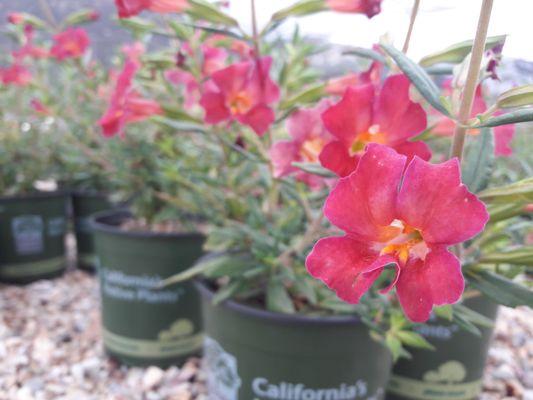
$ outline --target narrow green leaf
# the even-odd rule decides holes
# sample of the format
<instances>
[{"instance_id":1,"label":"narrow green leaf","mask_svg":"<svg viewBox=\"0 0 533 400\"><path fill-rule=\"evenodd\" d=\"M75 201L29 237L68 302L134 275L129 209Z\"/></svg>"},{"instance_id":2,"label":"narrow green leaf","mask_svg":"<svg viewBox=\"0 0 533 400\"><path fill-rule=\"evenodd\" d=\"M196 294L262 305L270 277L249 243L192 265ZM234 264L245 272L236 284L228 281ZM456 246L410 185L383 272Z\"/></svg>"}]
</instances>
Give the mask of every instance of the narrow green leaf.
<instances>
[{"instance_id":1,"label":"narrow green leaf","mask_svg":"<svg viewBox=\"0 0 533 400\"><path fill-rule=\"evenodd\" d=\"M294 17L307 15L318 12L326 10L325 0L302 0L288 7L278 11L272 15L271 21L274 23L278 23L283 20L290 17Z\"/></svg>"},{"instance_id":2,"label":"narrow green leaf","mask_svg":"<svg viewBox=\"0 0 533 400\"><path fill-rule=\"evenodd\" d=\"M533 266L533 246L523 246L517 249L506 251L502 251L497 253L487 254L483 255L479 261L480 263L503 264L509 264L527 266Z\"/></svg>"},{"instance_id":3,"label":"narrow green leaf","mask_svg":"<svg viewBox=\"0 0 533 400\"><path fill-rule=\"evenodd\" d=\"M336 176L334 173L327 169L316 163L293 162L292 165L298 168L307 173L327 178L335 178Z\"/></svg>"},{"instance_id":4,"label":"narrow green leaf","mask_svg":"<svg viewBox=\"0 0 533 400\"><path fill-rule=\"evenodd\" d=\"M412 347L426 349L431 350L435 350L435 347L430 343L422 336L416 332L408 331L399 331L395 334L401 341L404 344Z\"/></svg>"},{"instance_id":5,"label":"narrow green leaf","mask_svg":"<svg viewBox=\"0 0 533 400\"><path fill-rule=\"evenodd\" d=\"M82 9L77 11L70 14L63 20L62 25L67 26L72 26L94 21L95 19L95 9Z\"/></svg>"},{"instance_id":6,"label":"narrow green leaf","mask_svg":"<svg viewBox=\"0 0 533 400\"><path fill-rule=\"evenodd\" d=\"M315 102L320 99L325 95L325 84L321 83L308 89L285 101L280 104L280 109L285 110L293 107L299 105L307 104Z\"/></svg>"},{"instance_id":7,"label":"narrow green leaf","mask_svg":"<svg viewBox=\"0 0 533 400\"><path fill-rule=\"evenodd\" d=\"M393 59L401 70L405 73L412 83L424 98L436 109L445 115L450 117L450 113L441 100L441 94L439 89L422 67L407 57L404 53L389 45L383 44L381 46Z\"/></svg>"},{"instance_id":8,"label":"narrow green leaf","mask_svg":"<svg viewBox=\"0 0 533 400\"><path fill-rule=\"evenodd\" d=\"M455 44L433 54L423 57L420 61L419 65L426 67L439 63L452 63L456 64L462 62L466 56L470 53L473 43L472 39ZM506 35L496 36L488 37L484 48L487 50L492 48L499 44L503 44L506 39Z\"/></svg>"},{"instance_id":9,"label":"narrow green leaf","mask_svg":"<svg viewBox=\"0 0 533 400\"><path fill-rule=\"evenodd\" d=\"M484 127L495 127L503 125L533 121L533 108L524 108L526 109L521 109L500 115L490 118L477 125L473 128Z\"/></svg>"},{"instance_id":10,"label":"narrow green leaf","mask_svg":"<svg viewBox=\"0 0 533 400\"><path fill-rule=\"evenodd\" d=\"M527 288L497 274L483 269L474 270L473 268L468 268L465 273L471 285L475 288L479 290L494 301L500 304L510 307L525 305L533 308L533 292Z\"/></svg>"},{"instance_id":11,"label":"narrow green leaf","mask_svg":"<svg viewBox=\"0 0 533 400\"><path fill-rule=\"evenodd\" d=\"M471 322L463 316L458 314L459 313L454 313L454 322L458 325L463 329L472 334L479 337L481 336L481 332L479 328L477 327Z\"/></svg>"},{"instance_id":12,"label":"narrow green leaf","mask_svg":"<svg viewBox=\"0 0 533 400\"><path fill-rule=\"evenodd\" d=\"M500 108L507 108L520 107L529 105L533 105L533 84L528 84L530 85L526 85L513 88L499 95L497 101L497 106Z\"/></svg>"},{"instance_id":13,"label":"narrow green leaf","mask_svg":"<svg viewBox=\"0 0 533 400\"><path fill-rule=\"evenodd\" d=\"M317 304L317 296L316 292L313 287L306 278L298 277L294 283L294 289L297 294L302 297L306 299L309 303L314 305Z\"/></svg>"},{"instance_id":14,"label":"narrow green leaf","mask_svg":"<svg viewBox=\"0 0 533 400\"><path fill-rule=\"evenodd\" d=\"M167 105L163 105L162 107L166 117L167 117L173 120L192 122L198 124L202 124L202 121L194 117L187 113L184 109L171 106Z\"/></svg>"},{"instance_id":15,"label":"narrow green leaf","mask_svg":"<svg viewBox=\"0 0 533 400\"><path fill-rule=\"evenodd\" d=\"M454 311L477 326L488 328L492 328L494 326L494 322L490 319L479 313L465 306L457 303L454 307Z\"/></svg>"},{"instance_id":16,"label":"narrow green leaf","mask_svg":"<svg viewBox=\"0 0 533 400\"><path fill-rule=\"evenodd\" d=\"M527 178L504 186L485 189L477 195L484 201L496 203L529 203L533 202L533 177L531 178Z\"/></svg>"},{"instance_id":17,"label":"narrow green leaf","mask_svg":"<svg viewBox=\"0 0 533 400\"><path fill-rule=\"evenodd\" d=\"M401 340L397 337L391 332L388 332L385 338L385 343L391 352L394 360L395 361L402 357L410 358L410 354L403 348Z\"/></svg>"},{"instance_id":18,"label":"narrow green leaf","mask_svg":"<svg viewBox=\"0 0 533 400\"><path fill-rule=\"evenodd\" d=\"M470 139L474 141L469 147L463 165L462 177L463 181L467 186L471 192L476 193L486 188L492 173L495 158L494 153L494 144L493 133L491 129L485 128L481 130L481 136Z\"/></svg>"},{"instance_id":19,"label":"narrow green leaf","mask_svg":"<svg viewBox=\"0 0 533 400\"><path fill-rule=\"evenodd\" d=\"M291 298L290 297L287 290L281 281L277 279L270 279L269 284L268 282L266 297L267 309L271 311L291 314L295 312L295 308Z\"/></svg>"},{"instance_id":20,"label":"narrow green leaf","mask_svg":"<svg viewBox=\"0 0 533 400\"><path fill-rule=\"evenodd\" d=\"M194 18L205 20L213 23L236 27L239 25L235 19L221 11L214 6L208 2L203 0L189 0L190 7L185 11Z\"/></svg>"},{"instance_id":21,"label":"narrow green leaf","mask_svg":"<svg viewBox=\"0 0 533 400\"><path fill-rule=\"evenodd\" d=\"M387 61L386 60L384 56L378 52L374 50L360 47L356 47L343 52L342 54L345 55L352 55L372 60L377 61L383 64Z\"/></svg>"},{"instance_id":22,"label":"narrow green leaf","mask_svg":"<svg viewBox=\"0 0 533 400\"><path fill-rule=\"evenodd\" d=\"M243 282L239 280L240 281L235 281L219 289L213 297L212 302L215 306L231 298L244 287Z\"/></svg>"},{"instance_id":23,"label":"narrow green leaf","mask_svg":"<svg viewBox=\"0 0 533 400\"><path fill-rule=\"evenodd\" d=\"M151 120L161 125L169 127L174 129L178 131L199 132L205 132L204 126L192 122L175 120L161 116L157 115L152 117L151 116Z\"/></svg>"},{"instance_id":24,"label":"narrow green leaf","mask_svg":"<svg viewBox=\"0 0 533 400\"><path fill-rule=\"evenodd\" d=\"M444 305L442 306L434 307L433 311L437 317L450 321L453 319L453 307L450 305Z\"/></svg>"}]
</instances>

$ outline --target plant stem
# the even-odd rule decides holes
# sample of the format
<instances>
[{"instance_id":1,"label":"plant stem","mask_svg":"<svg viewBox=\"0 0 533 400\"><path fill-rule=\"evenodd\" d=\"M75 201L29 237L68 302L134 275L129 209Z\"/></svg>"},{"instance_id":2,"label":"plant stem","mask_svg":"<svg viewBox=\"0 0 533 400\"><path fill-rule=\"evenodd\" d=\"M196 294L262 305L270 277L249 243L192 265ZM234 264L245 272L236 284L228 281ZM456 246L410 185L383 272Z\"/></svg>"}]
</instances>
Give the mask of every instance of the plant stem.
<instances>
[{"instance_id":1,"label":"plant stem","mask_svg":"<svg viewBox=\"0 0 533 400\"><path fill-rule=\"evenodd\" d=\"M257 21L256 12L255 0L251 0L251 7L252 29L252 33L254 48L255 53L255 57L258 58L260 57L260 53L258 35Z\"/></svg>"},{"instance_id":2,"label":"plant stem","mask_svg":"<svg viewBox=\"0 0 533 400\"><path fill-rule=\"evenodd\" d=\"M51 25L54 29L57 29L57 20L56 20L54 15L47 0L38 0L39 4L40 7L46 18Z\"/></svg>"},{"instance_id":3,"label":"plant stem","mask_svg":"<svg viewBox=\"0 0 533 400\"><path fill-rule=\"evenodd\" d=\"M407 53L414 26L415 21L418 13L420 2L422 0L414 0L413 8L412 8L409 27L407 32L402 51L404 54Z\"/></svg>"},{"instance_id":4,"label":"plant stem","mask_svg":"<svg viewBox=\"0 0 533 400\"><path fill-rule=\"evenodd\" d=\"M456 124L451 152L451 157L456 157L461 161L467 128L466 125L471 114L473 102L479 77L480 69L486 41L488 28L493 4L493 0L483 0L476 33L472 50L465 86L463 90L463 94L458 116L458 123Z\"/></svg>"}]
</instances>

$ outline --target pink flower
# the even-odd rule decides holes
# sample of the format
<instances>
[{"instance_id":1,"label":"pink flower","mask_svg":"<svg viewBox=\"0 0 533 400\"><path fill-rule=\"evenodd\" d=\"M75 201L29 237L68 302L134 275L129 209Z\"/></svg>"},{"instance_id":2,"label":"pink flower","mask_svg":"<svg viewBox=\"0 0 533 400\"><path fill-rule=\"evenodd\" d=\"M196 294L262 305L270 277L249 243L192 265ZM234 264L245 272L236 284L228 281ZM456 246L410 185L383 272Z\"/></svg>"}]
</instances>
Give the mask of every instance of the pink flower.
<instances>
[{"instance_id":1,"label":"pink flower","mask_svg":"<svg viewBox=\"0 0 533 400\"><path fill-rule=\"evenodd\" d=\"M378 85L381 79L381 73L383 69L383 64L375 61L367 71L360 73L350 73L340 77L333 78L327 81L326 88L327 93L334 96L342 96L348 87L358 86L363 84L372 83Z\"/></svg>"},{"instance_id":2,"label":"pink flower","mask_svg":"<svg viewBox=\"0 0 533 400\"><path fill-rule=\"evenodd\" d=\"M8 22L15 25L19 25L23 23L25 19L24 15L22 13L14 12L13 12L8 14L8 19L7 17Z\"/></svg>"},{"instance_id":3,"label":"pink flower","mask_svg":"<svg viewBox=\"0 0 533 400\"><path fill-rule=\"evenodd\" d=\"M26 25L24 28L24 42L23 46L19 49L12 52L12 55L15 59L20 61L27 57L36 59L49 57L49 53L46 49L34 46L33 42L34 36L34 30L32 25Z\"/></svg>"},{"instance_id":4,"label":"pink flower","mask_svg":"<svg viewBox=\"0 0 533 400\"><path fill-rule=\"evenodd\" d=\"M494 154L497 156L511 156L513 152L511 144L515 131L515 125L504 125L493 128L495 145ZM455 122L451 119L443 115L436 111L432 111L435 125L432 129L432 132L438 135L447 136L453 136L455 127ZM474 99L471 115L471 118L475 118L478 114L482 114L488 109L483 97L482 86L478 85ZM451 95L452 91L451 86L451 80L447 80L443 85L444 95ZM479 129L469 129L466 134L473 135L477 135L480 133Z\"/></svg>"},{"instance_id":5,"label":"pink flower","mask_svg":"<svg viewBox=\"0 0 533 400\"><path fill-rule=\"evenodd\" d=\"M4 68L0 68L0 81L5 85L26 86L31 82L32 78L31 72L24 66L17 62L14 62L11 66Z\"/></svg>"},{"instance_id":6,"label":"pink flower","mask_svg":"<svg viewBox=\"0 0 533 400\"><path fill-rule=\"evenodd\" d=\"M84 29L80 28L68 28L68 29L54 36L54 41L55 43L50 52L52 56L61 61L68 58L79 58L85 53L90 43L89 37Z\"/></svg>"},{"instance_id":7,"label":"pink flower","mask_svg":"<svg viewBox=\"0 0 533 400\"><path fill-rule=\"evenodd\" d=\"M318 241L307 258L306 265L310 274L326 283L342 299L350 303L358 303L387 265L394 265L396 277L385 292L395 287L400 303L406 314L412 321L422 322L427 320L434 305L452 304L458 301L464 289L464 281L459 260L448 250L449 246L463 242L477 235L484 227L489 217L484 204L461 183L459 162L456 158L441 164L431 164L417 157L412 160L405 169L407 157L386 146L371 143L362 157L356 170L350 176L340 179L326 201L324 212L331 223L345 232L344 236L323 238Z\"/></svg>"},{"instance_id":8,"label":"pink flower","mask_svg":"<svg viewBox=\"0 0 533 400\"><path fill-rule=\"evenodd\" d=\"M40 114L46 115L50 115L51 111L39 100L35 98L32 98L30 102L30 106L31 106L33 110Z\"/></svg>"},{"instance_id":9,"label":"pink flower","mask_svg":"<svg viewBox=\"0 0 533 400\"><path fill-rule=\"evenodd\" d=\"M349 175L356 167L367 143L376 143L385 144L392 147L400 153L407 155L411 158L416 155L428 161L431 156L431 151L425 143L420 141L412 142L408 140L421 133L427 127L426 114L420 105L411 101L409 97L410 81L403 75L394 75L386 79L377 98L375 94L374 85L369 84L356 87L349 87L340 101L324 112L322 116L325 126L335 139L326 145L319 156L321 164L341 177Z\"/></svg>"},{"instance_id":10,"label":"pink flower","mask_svg":"<svg viewBox=\"0 0 533 400\"><path fill-rule=\"evenodd\" d=\"M331 10L339 12L352 13L359 13L366 14L369 19L381 12L381 0L326 0L327 5Z\"/></svg>"},{"instance_id":11,"label":"pink flower","mask_svg":"<svg viewBox=\"0 0 533 400\"><path fill-rule=\"evenodd\" d=\"M185 90L184 91L185 102L184 103L185 108L191 108L200 101L201 95L201 89L200 85L195 78L190 72L184 71L180 69L174 69L172 70L165 71L164 75L167 80L173 84L177 86L183 86Z\"/></svg>"},{"instance_id":12,"label":"pink flower","mask_svg":"<svg viewBox=\"0 0 533 400\"><path fill-rule=\"evenodd\" d=\"M123 70L118 76L114 92L112 93L110 102L107 110L99 121L104 136L111 137L118 134L122 136L126 125L130 123L141 121L153 115L161 114L162 110L158 103L152 100L143 98L133 87L133 79L135 75L140 67L140 63L138 59L140 54L138 47L132 46L125 49L127 57Z\"/></svg>"},{"instance_id":13,"label":"pink flower","mask_svg":"<svg viewBox=\"0 0 533 400\"><path fill-rule=\"evenodd\" d=\"M270 155L274 168L274 177L282 177L294 173L297 179L301 180L314 187L322 185L323 179L316 176L308 174L293 166L292 162L309 162L314 163L318 162L318 157L323 148L332 137L326 130L321 119L321 114L330 104L328 100L324 100L316 106L312 108L298 110L291 115L287 122L287 129L292 139L275 142L270 151Z\"/></svg>"},{"instance_id":14,"label":"pink flower","mask_svg":"<svg viewBox=\"0 0 533 400\"><path fill-rule=\"evenodd\" d=\"M148 10L159 13L178 13L184 11L188 6L188 0L115 0L115 4L120 18L128 18L137 15L143 11Z\"/></svg>"},{"instance_id":15,"label":"pink flower","mask_svg":"<svg viewBox=\"0 0 533 400\"><path fill-rule=\"evenodd\" d=\"M237 63L213 73L210 82L206 86L200 102L205 110L205 123L215 124L224 121L236 120L241 123L249 126L259 135L263 135L274 121L275 117L274 112L269 106L279 99L279 87L268 77L272 61L271 57L264 57L259 60L251 60Z\"/></svg>"}]
</instances>

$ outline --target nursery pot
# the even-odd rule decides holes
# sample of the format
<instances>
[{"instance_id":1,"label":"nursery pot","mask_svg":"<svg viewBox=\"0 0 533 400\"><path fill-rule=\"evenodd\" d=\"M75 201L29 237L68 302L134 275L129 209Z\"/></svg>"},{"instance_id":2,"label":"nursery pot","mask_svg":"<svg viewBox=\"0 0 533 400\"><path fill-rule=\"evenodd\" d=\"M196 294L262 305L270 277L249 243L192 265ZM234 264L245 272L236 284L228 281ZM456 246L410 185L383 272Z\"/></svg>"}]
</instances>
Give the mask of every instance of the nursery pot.
<instances>
[{"instance_id":1,"label":"nursery pot","mask_svg":"<svg viewBox=\"0 0 533 400\"><path fill-rule=\"evenodd\" d=\"M90 217L94 214L112 208L112 205L107 196L99 193L81 192L72 192L72 204L74 223L74 228L77 246L77 256L78 266L89 271L95 271L96 260L93 231L90 222Z\"/></svg>"},{"instance_id":2,"label":"nursery pot","mask_svg":"<svg viewBox=\"0 0 533 400\"><path fill-rule=\"evenodd\" d=\"M95 234L96 253L98 258L98 272L100 281L103 339L105 348L111 356L128 365L156 365L162 367L179 364L189 356L199 352L202 344L202 330L199 299L192 283L187 282L167 287L159 287L162 280L190 267L201 254L204 237L198 233L161 233L126 231L119 226L131 216L127 211L109 211L95 215L92 224Z\"/></svg>"},{"instance_id":3,"label":"nursery pot","mask_svg":"<svg viewBox=\"0 0 533 400\"><path fill-rule=\"evenodd\" d=\"M475 335L448 321L432 316L429 322L417 330L437 349L434 351L410 349L412 360L401 359L394 367L389 387L387 399L394 400L418 399L423 400L464 400L477 399L481 389L483 373L493 330L492 328L479 328L482 332L481 337ZM464 305L492 320L496 319L498 305L482 295L477 294L465 301Z\"/></svg>"},{"instance_id":4,"label":"nursery pot","mask_svg":"<svg viewBox=\"0 0 533 400\"><path fill-rule=\"evenodd\" d=\"M196 284L201 294L205 334L203 367L206 375L209 400L327 400L383 399L391 365L389 350L369 337L369 330L354 316L315 317L274 313L232 301L213 305L214 292L208 283L199 280Z\"/></svg>"},{"instance_id":5,"label":"nursery pot","mask_svg":"<svg viewBox=\"0 0 533 400\"><path fill-rule=\"evenodd\" d=\"M60 275L66 267L65 248L65 238L67 214L67 198L65 194L57 192L40 192L35 194L24 196L4 197L0 198L0 280L7 282L20 283L28 283L40 279L49 278Z\"/></svg>"}]
</instances>

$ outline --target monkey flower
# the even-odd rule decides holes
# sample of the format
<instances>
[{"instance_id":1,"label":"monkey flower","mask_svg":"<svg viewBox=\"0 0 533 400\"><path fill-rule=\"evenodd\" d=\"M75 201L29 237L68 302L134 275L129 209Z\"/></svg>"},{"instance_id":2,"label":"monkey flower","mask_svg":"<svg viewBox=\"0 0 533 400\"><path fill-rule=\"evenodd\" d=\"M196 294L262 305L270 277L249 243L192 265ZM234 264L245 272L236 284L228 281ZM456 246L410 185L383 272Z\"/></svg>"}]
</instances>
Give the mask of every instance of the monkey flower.
<instances>
[{"instance_id":1,"label":"monkey flower","mask_svg":"<svg viewBox=\"0 0 533 400\"><path fill-rule=\"evenodd\" d=\"M338 96L342 96L348 87L357 86L368 83L379 84L381 79L381 75L383 68L383 64L379 62L374 61L368 70L360 73L351 73L338 77L333 78L327 81L325 90L329 95Z\"/></svg>"},{"instance_id":2,"label":"monkey flower","mask_svg":"<svg viewBox=\"0 0 533 400\"><path fill-rule=\"evenodd\" d=\"M115 4L120 18L128 18L137 15L143 11L147 10L158 13L178 13L184 11L188 6L188 0L115 0Z\"/></svg>"},{"instance_id":3,"label":"monkey flower","mask_svg":"<svg viewBox=\"0 0 533 400\"><path fill-rule=\"evenodd\" d=\"M270 56L255 60L250 60L233 64L212 74L211 79L205 87L200 103L205 111L205 123L216 124L220 122L236 120L242 124L250 126L259 136L263 135L274 121L275 115L270 105L279 99L279 87L270 79L269 72L272 62Z\"/></svg>"},{"instance_id":4,"label":"monkey flower","mask_svg":"<svg viewBox=\"0 0 533 400\"><path fill-rule=\"evenodd\" d=\"M374 85L368 84L355 87L349 87L340 101L325 111L322 115L325 126L335 139L325 146L319 157L321 164L342 177L349 175L355 169L367 143L378 143L387 145L412 158L415 154L425 160L430 160L431 152L428 146L422 141L411 142L409 139L421 133L427 126L426 114L422 106L410 100L409 95L410 81L403 75L393 75L386 79L380 91L376 98Z\"/></svg>"},{"instance_id":5,"label":"monkey flower","mask_svg":"<svg viewBox=\"0 0 533 400\"><path fill-rule=\"evenodd\" d=\"M17 60L24 60L25 57L37 59L49 57L49 53L46 49L39 47L35 46L33 42L34 38L34 29L32 25L26 25L24 28L24 42L23 46L19 49L12 52L12 56Z\"/></svg>"},{"instance_id":6,"label":"monkey flower","mask_svg":"<svg viewBox=\"0 0 533 400\"><path fill-rule=\"evenodd\" d=\"M9 13L7 19L9 23L14 25L18 25L22 24L25 20L25 18L24 14L17 12L11 12L13 13Z\"/></svg>"},{"instance_id":7,"label":"monkey flower","mask_svg":"<svg viewBox=\"0 0 533 400\"><path fill-rule=\"evenodd\" d=\"M405 169L407 157L384 145L369 144L354 173L347 177L341 178L326 200L323 214L336 226L345 232L344 236L322 238L318 241L307 258L306 265L310 274L321 280L346 302L357 303L382 272L387 265L394 265L397 275L385 292L395 287L398 298L405 313L412 321L422 322L428 319L434 305L452 304L458 301L464 289L464 281L459 260L447 248L465 241L481 232L489 218L484 204L461 183L459 162L456 158L440 164L431 164L415 156Z\"/></svg>"},{"instance_id":8,"label":"monkey flower","mask_svg":"<svg viewBox=\"0 0 533 400\"><path fill-rule=\"evenodd\" d=\"M497 156L511 156L513 152L511 144L515 131L515 125L503 125L493 128L494 140L494 154ZM455 126L455 122L451 119L435 111L432 113L435 117L435 124L432 130L433 133L444 136L453 136ZM475 95L472 108L471 118L475 118L478 114L482 114L488 109L483 97L482 86L478 85ZM451 86L451 80L447 80L443 85L444 93L447 95L451 95L452 91ZM480 129L468 129L466 134L473 135L477 135L480 133Z\"/></svg>"},{"instance_id":9,"label":"monkey flower","mask_svg":"<svg viewBox=\"0 0 533 400\"><path fill-rule=\"evenodd\" d=\"M31 82L32 78L31 72L24 66L18 62L14 62L10 67L0 68L0 82L5 85L24 86L28 85Z\"/></svg>"},{"instance_id":10,"label":"monkey flower","mask_svg":"<svg viewBox=\"0 0 533 400\"><path fill-rule=\"evenodd\" d=\"M326 0L326 3L329 8L334 11L348 13L361 13L367 15L368 18L371 18L381 12L381 4L382 0Z\"/></svg>"},{"instance_id":11,"label":"monkey flower","mask_svg":"<svg viewBox=\"0 0 533 400\"><path fill-rule=\"evenodd\" d=\"M64 31L55 35L53 38L55 43L49 53L55 58L61 61L68 58L79 58L85 53L90 43L89 37L84 29L80 28L69 28Z\"/></svg>"},{"instance_id":12,"label":"monkey flower","mask_svg":"<svg viewBox=\"0 0 533 400\"><path fill-rule=\"evenodd\" d=\"M293 173L297 179L302 181L313 187L321 186L324 180L322 178L306 173L292 165L293 162L306 162L317 163L319 154L326 143L332 139L331 135L326 131L321 118L322 113L330 104L329 100L323 100L319 104L312 108L298 110L292 114L287 121L287 130L292 139L275 142L270 151L270 155L274 168L274 177L282 177Z\"/></svg>"}]
</instances>

